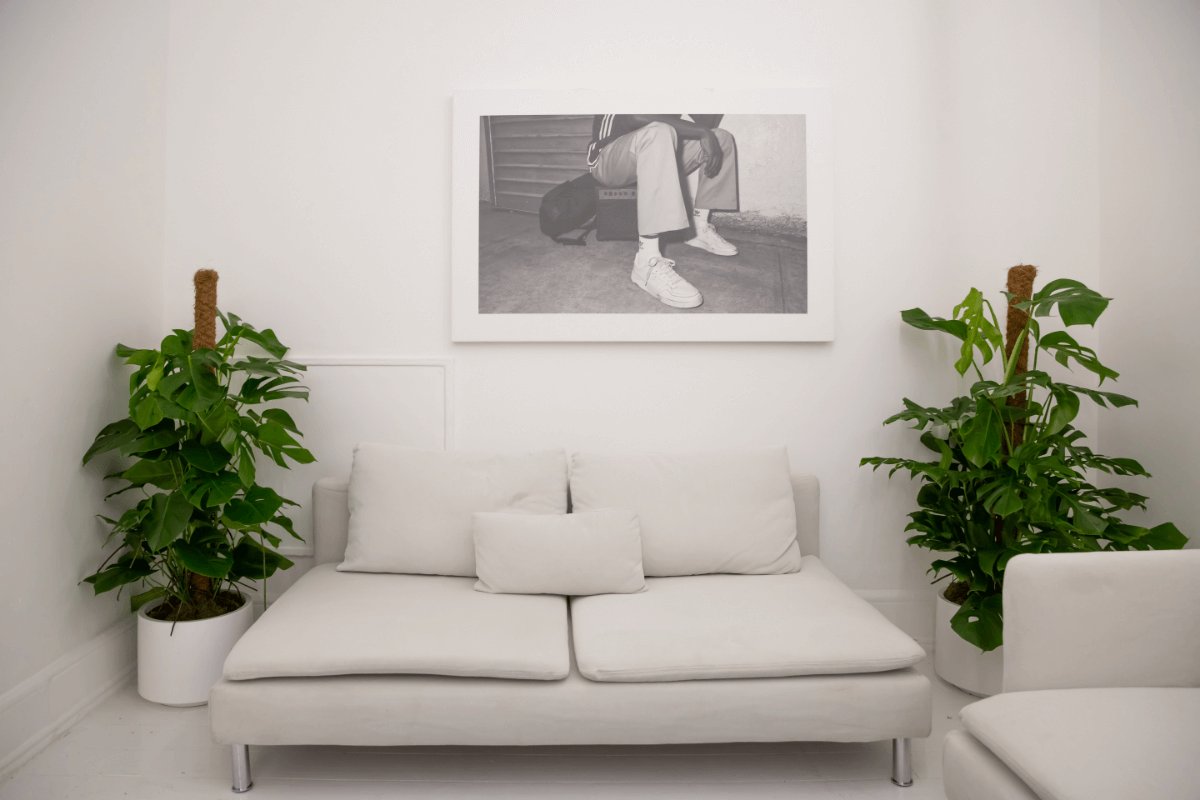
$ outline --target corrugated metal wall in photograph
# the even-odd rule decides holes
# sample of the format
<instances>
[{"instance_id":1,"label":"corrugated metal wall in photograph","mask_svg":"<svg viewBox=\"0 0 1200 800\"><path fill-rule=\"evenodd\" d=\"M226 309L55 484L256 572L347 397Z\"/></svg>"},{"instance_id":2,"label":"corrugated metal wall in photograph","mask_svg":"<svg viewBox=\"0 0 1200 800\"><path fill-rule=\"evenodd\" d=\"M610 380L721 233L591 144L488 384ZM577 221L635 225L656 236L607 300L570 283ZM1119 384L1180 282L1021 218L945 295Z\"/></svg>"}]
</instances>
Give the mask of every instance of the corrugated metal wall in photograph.
<instances>
[{"instance_id":1,"label":"corrugated metal wall in photograph","mask_svg":"<svg viewBox=\"0 0 1200 800\"><path fill-rule=\"evenodd\" d=\"M593 116L588 115L540 116L489 116L494 203L496 208L537 213L542 197L554 186L587 172L586 153L592 132Z\"/></svg>"}]
</instances>

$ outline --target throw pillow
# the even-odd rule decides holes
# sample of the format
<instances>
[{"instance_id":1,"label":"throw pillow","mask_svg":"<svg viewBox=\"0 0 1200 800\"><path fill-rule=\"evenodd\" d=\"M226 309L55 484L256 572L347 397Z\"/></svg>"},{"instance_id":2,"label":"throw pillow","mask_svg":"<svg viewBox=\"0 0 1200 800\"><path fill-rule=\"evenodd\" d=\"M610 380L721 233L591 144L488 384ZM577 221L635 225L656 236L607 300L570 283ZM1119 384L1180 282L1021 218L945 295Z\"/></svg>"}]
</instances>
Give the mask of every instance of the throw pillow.
<instances>
[{"instance_id":1,"label":"throw pillow","mask_svg":"<svg viewBox=\"0 0 1200 800\"><path fill-rule=\"evenodd\" d=\"M642 592L646 587L642 567L642 548L637 514L629 509L607 509L552 516L539 516L498 513L475 513L474 518L475 559L479 579L475 586L478 591L500 593L586 595Z\"/></svg>"}]
</instances>

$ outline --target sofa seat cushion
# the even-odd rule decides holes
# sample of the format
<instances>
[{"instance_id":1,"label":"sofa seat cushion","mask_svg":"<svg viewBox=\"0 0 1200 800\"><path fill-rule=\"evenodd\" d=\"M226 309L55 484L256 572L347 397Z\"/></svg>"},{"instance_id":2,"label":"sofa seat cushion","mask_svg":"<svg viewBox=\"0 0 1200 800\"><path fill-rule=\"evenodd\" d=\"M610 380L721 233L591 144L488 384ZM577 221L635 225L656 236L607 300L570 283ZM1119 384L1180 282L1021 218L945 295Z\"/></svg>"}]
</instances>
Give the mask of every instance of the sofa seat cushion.
<instances>
[{"instance_id":1,"label":"sofa seat cushion","mask_svg":"<svg viewBox=\"0 0 1200 800\"><path fill-rule=\"evenodd\" d=\"M237 643L224 664L224 677L234 680L292 676L299 677L359 674L416 674L545 680L562 680L569 672L567 605L564 597L545 595L506 595L475 592L475 578L338 572L331 563L314 568L280 596Z\"/></svg>"},{"instance_id":2,"label":"sofa seat cushion","mask_svg":"<svg viewBox=\"0 0 1200 800\"><path fill-rule=\"evenodd\" d=\"M907 667L926 655L916 643L842 583L814 556L805 556L801 571L782 575L711 575L647 579L647 593L571 598L574 648L580 673L591 680L609 682L641 682L879 672Z\"/></svg>"},{"instance_id":3,"label":"sofa seat cushion","mask_svg":"<svg viewBox=\"0 0 1200 800\"><path fill-rule=\"evenodd\" d=\"M1200 688L1093 688L1028 691L1000 694L965 707L960 714L965 728L1029 785L1042 800L1125 800L1129 798L1200 799Z\"/></svg>"}]
</instances>

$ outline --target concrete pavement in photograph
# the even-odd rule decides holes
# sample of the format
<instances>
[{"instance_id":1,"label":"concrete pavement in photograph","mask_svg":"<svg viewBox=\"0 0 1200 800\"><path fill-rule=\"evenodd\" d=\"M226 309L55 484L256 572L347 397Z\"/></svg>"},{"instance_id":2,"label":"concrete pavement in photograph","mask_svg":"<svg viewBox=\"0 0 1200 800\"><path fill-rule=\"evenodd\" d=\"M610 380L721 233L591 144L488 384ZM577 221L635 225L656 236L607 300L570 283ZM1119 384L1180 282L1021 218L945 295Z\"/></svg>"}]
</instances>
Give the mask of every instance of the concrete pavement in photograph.
<instances>
[{"instance_id":1,"label":"concrete pavement in photograph","mask_svg":"<svg viewBox=\"0 0 1200 800\"><path fill-rule=\"evenodd\" d=\"M536 215L494 209L481 203L480 222L479 311L487 313L807 313L806 240L723 228L718 213L713 220L721 234L740 248L737 256L721 257L683 243L681 234L664 238L664 255L676 262L676 271L701 291L705 302L697 309L683 310L667 307L633 284L630 277L637 242L621 241L600 242L589 232L586 247L560 245L541 233Z\"/></svg>"}]
</instances>

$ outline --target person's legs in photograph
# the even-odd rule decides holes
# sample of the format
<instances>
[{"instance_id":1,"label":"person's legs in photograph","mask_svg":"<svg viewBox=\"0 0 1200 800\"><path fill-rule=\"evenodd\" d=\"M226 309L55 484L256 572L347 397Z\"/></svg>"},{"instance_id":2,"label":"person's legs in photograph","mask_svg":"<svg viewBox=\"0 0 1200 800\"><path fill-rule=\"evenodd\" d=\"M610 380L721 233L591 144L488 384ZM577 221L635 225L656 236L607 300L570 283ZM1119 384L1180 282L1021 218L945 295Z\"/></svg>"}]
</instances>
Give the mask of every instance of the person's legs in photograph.
<instances>
[{"instance_id":1,"label":"person's legs in photograph","mask_svg":"<svg viewBox=\"0 0 1200 800\"><path fill-rule=\"evenodd\" d=\"M737 210L737 176L736 149L732 135L722 129L712 129L721 146L723 157L720 171L714 177L709 177L704 167L703 152L699 141L689 140L684 143L681 156L683 170L686 175L698 170L699 179L694 202L692 221L697 235L685 243L722 256L733 256L738 254L737 247L719 235L710 221L710 211L715 210Z\"/></svg>"},{"instance_id":2,"label":"person's legs in photograph","mask_svg":"<svg viewBox=\"0 0 1200 800\"><path fill-rule=\"evenodd\" d=\"M675 262L662 256L659 244L659 234L689 227L688 213L681 186L677 152L678 136L670 125L654 122L615 140L604 148L592 173L601 186L617 188L637 183L639 244L631 276L634 283L668 306L679 308L693 308L702 304L703 298L698 290L674 271Z\"/></svg>"}]
</instances>

